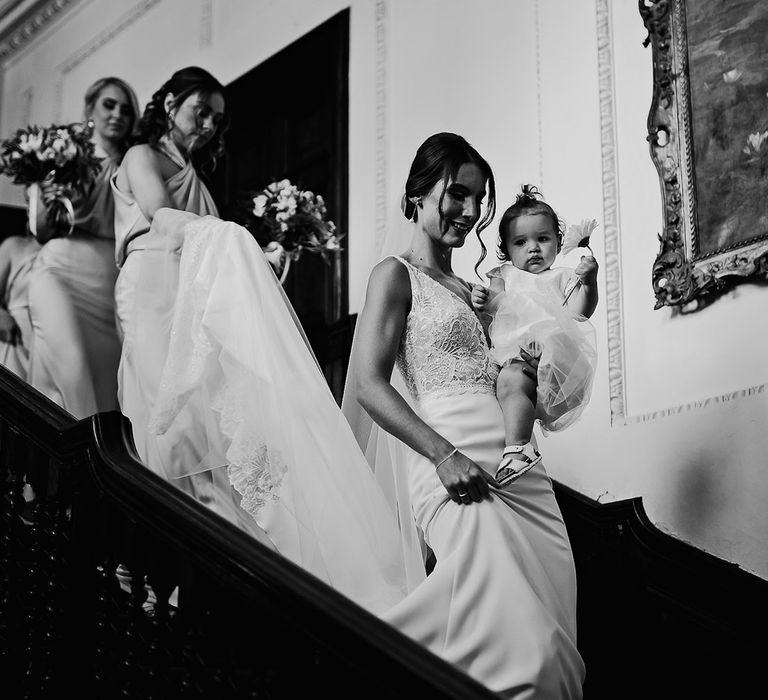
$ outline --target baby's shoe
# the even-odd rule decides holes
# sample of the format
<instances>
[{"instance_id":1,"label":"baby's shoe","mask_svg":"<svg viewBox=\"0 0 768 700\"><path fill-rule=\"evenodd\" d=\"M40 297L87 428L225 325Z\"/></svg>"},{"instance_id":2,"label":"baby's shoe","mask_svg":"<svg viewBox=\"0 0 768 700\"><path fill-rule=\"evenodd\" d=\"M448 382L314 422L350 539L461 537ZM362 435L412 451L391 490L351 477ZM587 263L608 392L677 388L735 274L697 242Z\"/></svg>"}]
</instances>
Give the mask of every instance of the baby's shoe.
<instances>
[{"instance_id":1,"label":"baby's shoe","mask_svg":"<svg viewBox=\"0 0 768 700\"><path fill-rule=\"evenodd\" d=\"M495 475L496 481L502 486L514 481L524 474L541 461L541 456L535 448L529 442L521 445L509 445L504 448L503 456Z\"/></svg>"}]
</instances>

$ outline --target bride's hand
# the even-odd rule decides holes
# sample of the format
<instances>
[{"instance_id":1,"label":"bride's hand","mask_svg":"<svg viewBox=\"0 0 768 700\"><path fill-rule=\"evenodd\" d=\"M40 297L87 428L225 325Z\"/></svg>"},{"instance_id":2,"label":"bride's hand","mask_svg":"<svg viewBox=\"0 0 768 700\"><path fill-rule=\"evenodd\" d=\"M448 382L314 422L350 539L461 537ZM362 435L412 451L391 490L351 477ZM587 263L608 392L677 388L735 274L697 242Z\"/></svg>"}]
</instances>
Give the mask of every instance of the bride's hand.
<instances>
[{"instance_id":1,"label":"bride's hand","mask_svg":"<svg viewBox=\"0 0 768 700\"><path fill-rule=\"evenodd\" d=\"M15 320L7 310L0 308L0 341L13 345L17 344L21 337L20 329Z\"/></svg>"},{"instance_id":2,"label":"bride's hand","mask_svg":"<svg viewBox=\"0 0 768 700\"><path fill-rule=\"evenodd\" d=\"M437 474L450 497L456 504L467 504L491 498L489 486L500 488L494 478L461 452L457 452L436 467Z\"/></svg>"},{"instance_id":3,"label":"bride's hand","mask_svg":"<svg viewBox=\"0 0 768 700\"><path fill-rule=\"evenodd\" d=\"M537 382L538 374L539 357L532 355L524 349L520 347L520 355L524 362L521 366L523 373L535 382Z\"/></svg>"}]
</instances>

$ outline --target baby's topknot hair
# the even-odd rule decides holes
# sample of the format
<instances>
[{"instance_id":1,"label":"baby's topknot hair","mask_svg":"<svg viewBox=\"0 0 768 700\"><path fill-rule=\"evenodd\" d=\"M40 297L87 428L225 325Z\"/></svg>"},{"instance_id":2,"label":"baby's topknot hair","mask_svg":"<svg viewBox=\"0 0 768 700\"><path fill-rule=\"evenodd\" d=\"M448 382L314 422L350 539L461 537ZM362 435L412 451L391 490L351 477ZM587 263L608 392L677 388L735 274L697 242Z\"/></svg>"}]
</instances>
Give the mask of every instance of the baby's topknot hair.
<instances>
[{"instance_id":1,"label":"baby's topknot hair","mask_svg":"<svg viewBox=\"0 0 768 700\"><path fill-rule=\"evenodd\" d=\"M516 197L515 203L520 203L536 201L542 198L542 195L536 186L530 184L526 184L521 187L521 192Z\"/></svg>"}]
</instances>

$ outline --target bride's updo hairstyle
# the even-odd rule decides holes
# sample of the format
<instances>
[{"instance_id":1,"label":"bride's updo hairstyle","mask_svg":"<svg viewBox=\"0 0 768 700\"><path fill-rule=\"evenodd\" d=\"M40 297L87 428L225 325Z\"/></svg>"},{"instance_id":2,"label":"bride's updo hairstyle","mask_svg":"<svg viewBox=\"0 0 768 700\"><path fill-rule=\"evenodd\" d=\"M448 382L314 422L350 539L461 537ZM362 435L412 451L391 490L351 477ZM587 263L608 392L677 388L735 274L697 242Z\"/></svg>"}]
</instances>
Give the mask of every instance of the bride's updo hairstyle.
<instances>
[{"instance_id":1,"label":"bride's updo hairstyle","mask_svg":"<svg viewBox=\"0 0 768 700\"><path fill-rule=\"evenodd\" d=\"M443 214L442 206L449 182L455 180L462 165L469 163L475 164L480 170L488 183L487 205L475 228L476 234L482 250L480 258L475 266L475 271L488 252L479 234L490 224L495 214L496 202L494 177L489 164L463 137L453 133L441 132L428 137L418 149L412 163L401 203L402 210L406 218L415 222L418 220L418 209L413 199L426 196L441 181L443 186L438 205L441 218ZM448 223L443 220L443 226L447 229Z\"/></svg>"},{"instance_id":2,"label":"bride's updo hairstyle","mask_svg":"<svg viewBox=\"0 0 768 700\"><path fill-rule=\"evenodd\" d=\"M165 96L169 93L174 95L173 109L177 109L191 94L200 93L205 99L214 93L225 94L223 85L207 71L197 66L191 66L176 71L152 96L144 111L138 126L137 143L147 143L154 146L169 130L168 116L164 107ZM215 166L216 159L224 153L224 136L229 124L226 114L209 142L198 150L190 154L193 163L197 169L209 163L212 163L211 171Z\"/></svg>"},{"instance_id":3,"label":"bride's updo hairstyle","mask_svg":"<svg viewBox=\"0 0 768 700\"><path fill-rule=\"evenodd\" d=\"M509 233L512 222L519 217L529 215L542 215L548 218L552 224L552 228L558 239L558 251L561 244L565 226L551 206L543 200L538 188L533 185L528 184L521 186L521 191L516 197L515 203L506 209L499 223L499 235L497 249L497 258L503 262L509 262L510 258L507 252L505 241Z\"/></svg>"}]
</instances>

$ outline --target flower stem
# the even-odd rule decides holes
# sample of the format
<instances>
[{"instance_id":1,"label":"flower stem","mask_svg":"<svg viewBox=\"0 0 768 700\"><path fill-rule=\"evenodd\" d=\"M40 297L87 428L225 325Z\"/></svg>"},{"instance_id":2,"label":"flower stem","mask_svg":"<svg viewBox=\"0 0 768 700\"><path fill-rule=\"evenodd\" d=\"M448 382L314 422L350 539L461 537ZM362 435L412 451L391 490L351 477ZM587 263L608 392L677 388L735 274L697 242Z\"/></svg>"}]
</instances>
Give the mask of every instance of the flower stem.
<instances>
[{"instance_id":1,"label":"flower stem","mask_svg":"<svg viewBox=\"0 0 768 700\"><path fill-rule=\"evenodd\" d=\"M568 300L575 290L579 288L582 284L580 280L577 280L576 284L570 289L565 297L562 305L566 305L566 304Z\"/></svg>"}]
</instances>

